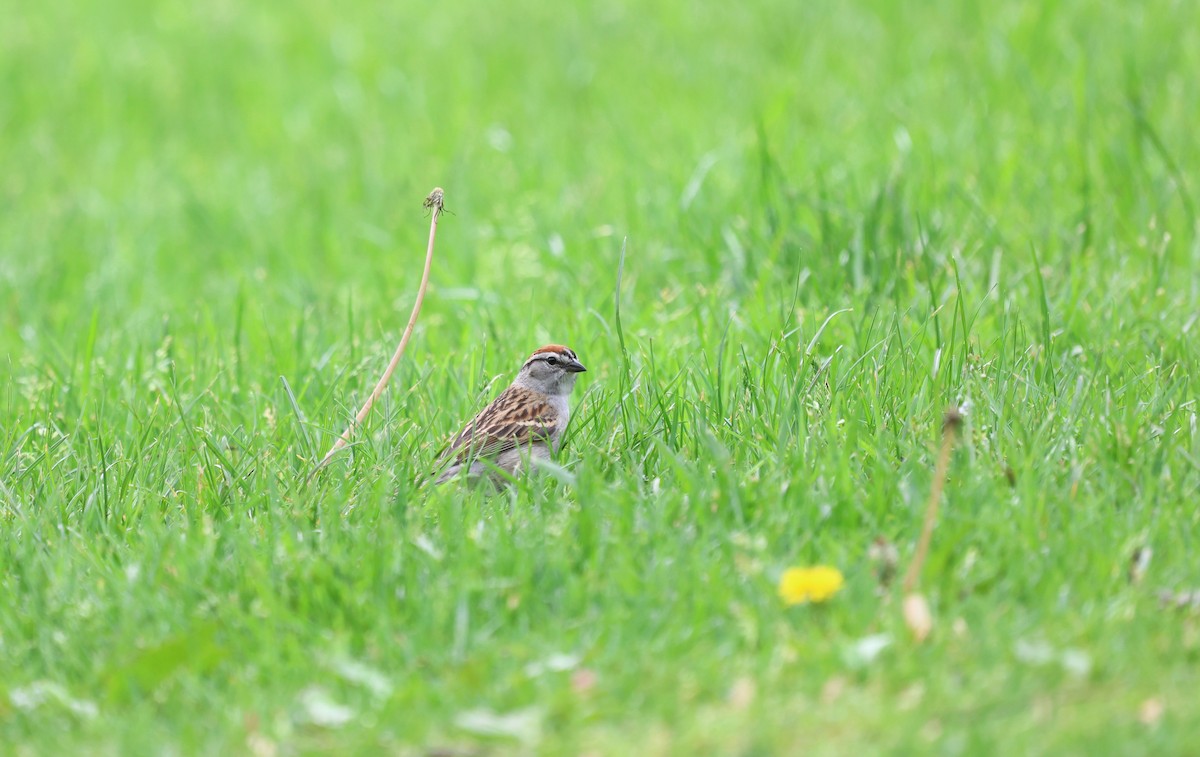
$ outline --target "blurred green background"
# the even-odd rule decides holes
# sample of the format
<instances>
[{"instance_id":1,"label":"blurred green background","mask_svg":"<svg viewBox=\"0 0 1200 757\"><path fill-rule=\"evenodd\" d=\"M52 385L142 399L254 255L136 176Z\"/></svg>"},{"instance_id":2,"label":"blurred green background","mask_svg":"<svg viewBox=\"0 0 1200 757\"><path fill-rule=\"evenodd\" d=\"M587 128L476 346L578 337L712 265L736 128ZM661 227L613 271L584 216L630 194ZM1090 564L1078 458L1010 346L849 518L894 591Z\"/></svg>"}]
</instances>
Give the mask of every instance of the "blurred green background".
<instances>
[{"instance_id":1,"label":"blurred green background","mask_svg":"<svg viewBox=\"0 0 1200 757\"><path fill-rule=\"evenodd\" d=\"M368 313L408 296L423 233L418 202L433 185L445 185L454 216L445 226L435 285L474 291L466 304L431 299L429 328L446 312L464 316L437 347L471 345L477 320L526 321L515 314L544 313L549 290L562 308L541 318L573 318L610 300L618 240L628 234L640 261L629 273L645 284L632 308L670 282L716 282L741 275L727 239L752 247L746 264L778 261L810 268L822 284L821 304L884 285L899 260L888 249L923 225L963 257L982 296L994 247L1006 240L1004 266L1027 264L1029 242L1068 272L1074 261L1119 270L1132 255L1158 253L1151 226L1174 233L1165 263L1195 265L1194 202L1182 180L1196 165L1196 8L1185 2L1096 7L1079 3L807 3L512 6L292 4L52 3L10 7L3 33L3 278L6 328L65 346L98 312L102 329L205 313L219 324L244 290L250 306L292 323L305 308L341 312L349 292ZM505 341L529 342L531 325ZM853 266L828 264L849 254Z\"/></svg>"}]
</instances>

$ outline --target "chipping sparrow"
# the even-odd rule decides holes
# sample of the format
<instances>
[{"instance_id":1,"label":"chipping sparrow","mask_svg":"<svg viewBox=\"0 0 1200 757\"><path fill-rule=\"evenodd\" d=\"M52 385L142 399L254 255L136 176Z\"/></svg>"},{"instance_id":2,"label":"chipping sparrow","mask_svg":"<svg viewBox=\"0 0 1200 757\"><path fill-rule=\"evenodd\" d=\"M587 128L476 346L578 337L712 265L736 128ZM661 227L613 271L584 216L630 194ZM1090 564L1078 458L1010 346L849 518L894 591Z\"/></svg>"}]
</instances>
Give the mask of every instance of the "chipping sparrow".
<instances>
[{"instance_id":1,"label":"chipping sparrow","mask_svg":"<svg viewBox=\"0 0 1200 757\"><path fill-rule=\"evenodd\" d=\"M475 479L487 474L493 484L501 484L504 478L495 472L496 468L510 475L517 474L525 461L548 459L558 448L569 417L568 398L574 387L577 374L586 370L572 350L562 345L552 344L538 349L526 361L512 384L458 433L440 455L435 472L441 471L436 483L442 483L465 471L468 478Z\"/></svg>"}]
</instances>

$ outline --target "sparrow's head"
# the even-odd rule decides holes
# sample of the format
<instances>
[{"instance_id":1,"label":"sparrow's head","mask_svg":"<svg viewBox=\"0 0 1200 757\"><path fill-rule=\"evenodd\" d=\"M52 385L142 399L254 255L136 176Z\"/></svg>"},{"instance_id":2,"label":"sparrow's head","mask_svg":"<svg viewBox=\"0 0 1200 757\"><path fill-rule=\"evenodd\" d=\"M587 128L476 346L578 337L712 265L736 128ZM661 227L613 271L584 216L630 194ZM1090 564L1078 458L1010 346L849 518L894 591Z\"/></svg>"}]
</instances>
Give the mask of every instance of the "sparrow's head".
<instances>
[{"instance_id":1,"label":"sparrow's head","mask_svg":"<svg viewBox=\"0 0 1200 757\"><path fill-rule=\"evenodd\" d=\"M577 374L586 370L572 350L562 345L552 344L543 347L534 352L524 364L514 383L545 394L554 395L567 395L572 392Z\"/></svg>"}]
</instances>

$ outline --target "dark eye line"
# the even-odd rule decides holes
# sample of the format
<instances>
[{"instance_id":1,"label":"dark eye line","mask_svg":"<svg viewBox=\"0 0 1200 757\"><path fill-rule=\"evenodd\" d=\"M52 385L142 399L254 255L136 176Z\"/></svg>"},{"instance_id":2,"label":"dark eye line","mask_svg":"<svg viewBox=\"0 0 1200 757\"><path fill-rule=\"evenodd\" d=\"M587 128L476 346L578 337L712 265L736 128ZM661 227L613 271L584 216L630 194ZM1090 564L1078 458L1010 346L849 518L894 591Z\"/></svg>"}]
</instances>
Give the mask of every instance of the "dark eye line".
<instances>
[{"instance_id":1,"label":"dark eye line","mask_svg":"<svg viewBox=\"0 0 1200 757\"><path fill-rule=\"evenodd\" d=\"M572 351L568 350L560 355L556 354L543 353L535 355L526 364L530 364L535 361L543 361L552 366L558 365L561 359L573 360L577 359Z\"/></svg>"}]
</instances>

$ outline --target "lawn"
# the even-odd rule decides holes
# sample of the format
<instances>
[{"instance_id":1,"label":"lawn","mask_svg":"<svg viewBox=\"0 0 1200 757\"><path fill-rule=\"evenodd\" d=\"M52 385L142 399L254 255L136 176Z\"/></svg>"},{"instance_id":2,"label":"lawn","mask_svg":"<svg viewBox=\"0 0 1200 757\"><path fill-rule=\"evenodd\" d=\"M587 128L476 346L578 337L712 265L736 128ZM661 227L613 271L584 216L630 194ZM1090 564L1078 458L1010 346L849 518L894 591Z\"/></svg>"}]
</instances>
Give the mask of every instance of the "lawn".
<instances>
[{"instance_id":1,"label":"lawn","mask_svg":"<svg viewBox=\"0 0 1200 757\"><path fill-rule=\"evenodd\" d=\"M1183 754L1200 750L1200 612L1184 593L1200 587L1200 223L1200 6L1193 2L801 2L389 3L48 0L0 5L0 733L1 752L23 754L858 754ZM585 364L558 469L503 490L421 486L446 438L505 386L533 348L568 343ZM944 411L956 405L964 415L920 588L932 608L933 633L919 642L906 625L878 545L894 547L900 573L911 563L934 478ZM376 382L415 300L429 222L420 202L435 185L447 191L429 290L414 336L387 393L349 448L309 483L305 478ZM820 565L840 569L846 585L827 602L787 605L777 591L784 569Z\"/></svg>"}]
</instances>

